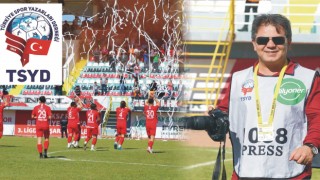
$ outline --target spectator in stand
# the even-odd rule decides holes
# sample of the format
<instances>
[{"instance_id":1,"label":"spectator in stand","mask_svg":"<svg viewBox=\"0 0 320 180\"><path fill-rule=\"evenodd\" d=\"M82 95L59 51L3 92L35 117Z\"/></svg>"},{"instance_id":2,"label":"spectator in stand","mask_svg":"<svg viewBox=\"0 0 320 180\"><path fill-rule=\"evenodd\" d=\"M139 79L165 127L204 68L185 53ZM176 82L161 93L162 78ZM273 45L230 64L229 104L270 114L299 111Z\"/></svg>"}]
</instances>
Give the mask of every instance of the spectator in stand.
<instances>
[{"instance_id":1,"label":"spectator in stand","mask_svg":"<svg viewBox=\"0 0 320 180\"><path fill-rule=\"evenodd\" d=\"M81 22L78 16L75 16L75 18L72 23L71 28L72 33L74 34L78 34L78 32L77 32L80 28L79 24L81 23Z\"/></svg>"},{"instance_id":2,"label":"spectator in stand","mask_svg":"<svg viewBox=\"0 0 320 180\"><path fill-rule=\"evenodd\" d=\"M69 21L65 20L63 26L62 25L62 30L64 35L70 33L71 29L71 27L68 22Z\"/></svg>"},{"instance_id":3,"label":"spectator in stand","mask_svg":"<svg viewBox=\"0 0 320 180\"><path fill-rule=\"evenodd\" d=\"M62 119L60 123L61 129L61 138L67 137L66 138L68 137L67 131L67 127L68 121L67 119Z\"/></svg>"},{"instance_id":4,"label":"spectator in stand","mask_svg":"<svg viewBox=\"0 0 320 180\"><path fill-rule=\"evenodd\" d=\"M128 62L129 58L127 54L123 49L119 49L118 52L118 56L119 60L122 64L126 64Z\"/></svg>"},{"instance_id":5,"label":"spectator in stand","mask_svg":"<svg viewBox=\"0 0 320 180\"><path fill-rule=\"evenodd\" d=\"M87 27L91 27L91 23L86 16L85 19L82 21L81 26L83 28Z\"/></svg>"},{"instance_id":6,"label":"spectator in stand","mask_svg":"<svg viewBox=\"0 0 320 180\"><path fill-rule=\"evenodd\" d=\"M85 140L84 145L84 149L85 151L87 147L87 143L91 140L89 139L93 138L91 145L91 151L95 151L95 147L97 140L98 133L98 129L100 122L100 114L97 108L96 103L95 105L94 103L90 105L90 111L89 109L86 113L87 121L87 137Z\"/></svg>"},{"instance_id":7,"label":"spectator in stand","mask_svg":"<svg viewBox=\"0 0 320 180\"><path fill-rule=\"evenodd\" d=\"M155 95L155 91L156 93L158 86L157 88L157 84L155 80L153 80L151 84L149 86L149 97L147 98L152 97L156 96Z\"/></svg>"},{"instance_id":8,"label":"spectator in stand","mask_svg":"<svg viewBox=\"0 0 320 180\"><path fill-rule=\"evenodd\" d=\"M154 72L159 72L158 68L159 64L159 59L160 55L159 52L156 52L153 58L153 68Z\"/></svg>"},{"instance_id":9,"label":"spectator in stand","mask_svg":"<svg viewBox=\"0 0 320 180\"><path fill-rule=\"evenodd\" d=\"M148 94L148 88L146 84L144 83L142 83L141 86L140 90L140 94L141 94L143 98L147 98Z\"/></svg>"},{"instance_id":10,"label":"spectator in stand","mask_svg":"<svg viewBox=\"0 0 320 180\"><path fill-rule=\"evenodd\" d=\"M123 95L125 94L125 81L124 74L121 74L120 79L120 94Z\"/></svg>"},{"instance_id":11,"label":"spectator in stand","mask_svg":"<svg viewBox=\"0 0 320 180\"><path fill-rule=\"evenodd\" d=\"M139 81L140 67L138 63L136 63L134 67L134 70L133 77L135 81Z\"/></svg>"},{"instance_id":12,"label":"spectator in stand","mask_svg":"<svg viewBox=\"0 0 320 180\"><path fill-rule=\"evenodd\" d=\"M93 52L94 62L99 62L100 58L100 55L101 53L98 47L96 47Z\"/></svg>"},{"instance_id":13,"label":"spectator in stand","mask_svg":"<svg viewBox=\"0 0 320 180\"><path fill-rule=\"evenodd\" d=\"M116 138L114 144L114 149L122 150L122 146L124 141L124 138L127 133L127 121L130 110L127 106L126 108L126 103L125 101L121 101L120 103L120 107L117 108L116 111L117 124L116 125L117 133Z\"/></svg>"},{"instance_id":14,"label":"spectator in stand","mask_svg":"<svg viewBox=\"0 0 320 180\"><path fill-rule=\"evenodd\" d=\"M79 114L82 109L82 103L80 98L76 96L75 101L76 102L71 102L70 107L69 106L67 110L68 120L68 126L67 124L68 132L68 143L67 148L76 147L80 146L79 145L79 138L80 134L79 130L80 120ZM73 137L74 141L72 143L72 139Z\"/></svg>"},{"instance_id":15,"label":"spectator in stand","mask_svg":"<svg viewBox=\"0 0 320 180\"><path fill-rule=\"evenodd\" d=\"M93 94L96 96L100 95L99 94L99 87L97 83L98 82L94 82L93 89Z\"/></svg>"},{"instance_id":16,"label":"spectator in stand","mask_svg":"<svg viewBox=\"0 0 320 180\"><path fill-rule=\"evenodd\" d=\"M138 81L135 80L133 86L132 90L133 88L133 98L140 98L140 87Z\"/></svg>"},{"instance_id":17,"label":"spectator in stand","mask_svg":"<svg viewBox=\"0 0 320 180\"><path fill-rule=\"evenodd\" d=\"M156 92L158 100L159 99L161 99L165 96L166 92L166 85L162 84L162 81L159 81L159 83L157 87L157 92Z\"/></svg>"},{"instance_id":18,"label":"spectator in stand","mask_svg":"<svg viewBox=\"0 0 320 180\"><path fill-rule=\"evenodd\" d=\"M101 49L102 60L101 58L102 62L107 62L108 58L108 50L106 46L103 46L102 51Z\"/></svg>"},{"instance_id":19,"label":"spectator in stand","mask_svg":"<svg viewBox=\"0 0 320 180\"><path fill-rule=\"evenodd\" d=\"M139 60L138 59L140 58L138 58L140 54L139 50L138 49L134 49L132 54L130 54L130 60L133 65L137 63Z\"/></svg>"},{"instance_id":20,"label":"spectator in stand","mask_svg":"<svg viewBox=\"0 0 320 180\"><path fill-rule=\"evenodd\" d=\"M81 90L79 85L77 85L74 90L75 95L79 97L81 96Z\"/></svg>"},{"instance_id":21,"label":"spectator in stand","mask_svg":"<svg viewBox=\"0 0 320 180\"><path fill-rule=\"evenodd\" d=\"M155 80L154 79L150 85L149 84L150 90L151 91L156 91L157 89L157 84Z\"/></svg>"},{"instance_id":22,"label":"spectator in stand","mask_svg":"<svg viewBox=\"0 0 320 180\"><path fill-rule=\"evenodd\" d=\"M156 54L156 51L153 49L151 49L150 54L150 59L152 60L151 64L152 62L153 64L153 59Z\"/></svg>"},{"instance_id":23,"label":"spectator in stand","mask_svg":"<svg viewBox=\"0 0 320 180\"><path fill-rule=\"evenodd\" d=\"M246 13L245 16L245 22L246 24L240 29L237 30L241 32L244 31L242 32L247 32L248 30L248 26L250 15L251 14L246 14L249 13L251 8L253 13L257 13L258 11L258 5L260 0L246 0L245 5L245 10L244 12ZM258 15L254 15L254 19L256 16Z\"/></svg>"},{"instance_id":24,"label":"spectator in stand","mask_svg":"<svg viewBox=\"0 0 320 180\"><path fill-rule=\"evenodd\" d=\"M3 102L0 102L0 139L2 138L3 134L3 114L4 108L5 108L9 105L9 101L8 103L6 98L3 98Z\"/></svg>"},{"instance_id":25,"label":"spectator in stand","mask_svg":"<svg viewBox=\"0 0 320 180\"><path fill-rule=\"evenodd\" d=\"M126 72L129 74L133 74L135 63L134 65L132 61L128 61L128 63L126 65Z\"/></svg>"},{"instance_id":26,"label":"spectator in stand","mask_svg":"<svg viewBox=\"0 0 320 180\"><path fill-rule=\"evenodd\" d=\"M130 50L129 61L127 61L126 66L126 71L131 74L135 73L134 72L134 67L137 61L137 57L135 52L138 50L134 49L134 50L132 49ZM125 65L125 62L124 63Z\"/></svg>"},{"instance_id":27,"label":"spectator in stand","mask_svg":"<svg viewBox=\"0 0 320 180\"><path fill-rule=\"evenodd\" d=\"M101 91L101 95L106 95L107 93L107 87L108 79L104 77L103 77L101 78L100 79Z\"/></svg>"},{"instance_id":28,"label":"spectator in stand","mask_svg":"<svg viewBox=\"0 0 320 180\"><path fill-rule=\"evenodd\" d=\"M143 54L144 66L144 70L142 71L146 72L149 68L149 64L150 58L149 60L149 55L146 49L145 49Z\"/></svg>"},{"instance_id":29,"label":"spectator in stand","mask_svg":"<svg viewBox=\"0 0 320 180\"><path fill-rule=\"evenodd\" d=\"M171 73L172 72L172 68L171 64L169 64L167 69L167 73Z\"/></svg>"},{"instance_id":30,"label":"spectator in stand","mask_svg":"<svg viewBox=\"0 0 320 180\"><path fill-rule=\"evenodd\" d=\"M108 62L109 60L110 70L111 72L115 72L116 70L116 66L115 68L116 64L116 55L114 51L110 51L109 53Z\"/></svg>"},{"instance_id":31,"label":"spectator in stand","mask_svg":"<svg viewBox=\"0 0 320 180\"><path fill-rule=\"evenodd\" d=\"M157 112L160 106L160 102L154 97L149 97L149 99L145 102L144 111L145 112L143 112L146 118L146 129L148 137L148 143L147 152L152 153L153 153L153 146L156 133L156 130L158 121ZM154 105L154 100L156 103L156 105Z\"/></svg>"},{"instance_id":32,"label":"spectator in stand","mask_svg":"<svg viewBox=\"0 0 320 180\"><path fill-rule=\"evenodd\" d=\"M173 89L173 84L171 79L169 79L169 81L167 83L167 93L169 94L167 94L170 99L172 97Z\"/></svg>"},{"instance_id":33,"label":"spectator in stand","mask_svg":"<svg viewBox=\"0 0 320 180\"><path fill-rule=\"evenodd\" d=\"M167 104L167 100L172 98L173 92L173 84L171 79L167 82L166 89L166 93L164 97L163 96L164 100L164 103Z\"/></svg>"},{"instance_id":34,"label":"spectator in stand","mask_svg":"<svg viewBox=\"0 0 320 180\"><path fill-rule=\"evenodd\" d=\"M44 96L40 96L39 99L39 105L35 106L32 112L31 118L34 119L36 119L36 128L37 144L37 148L41 159L42 158L48 158L47 153L47 152L49 145L49 138L50 134L49 127L49 119L50 121L52 115L51 110L51 108L44 103L46 103L46 99ZM43 150L42 143L42 137L44 137L44 152L41 150Z\"/></svg>"},{"instance_id":35,"label":"spectator in stand","mask_svg":"<svg viewBox=\"0 0 320 180\"><path fill-rule=\"evenodd\" d=\"M55 85L54 89L55 91L54 90L54 95L59 96L63 95L62 94L62 89L63 85ZM63 83L62 82L62 84L63 84Z\"/></svg>"}]
</instances>

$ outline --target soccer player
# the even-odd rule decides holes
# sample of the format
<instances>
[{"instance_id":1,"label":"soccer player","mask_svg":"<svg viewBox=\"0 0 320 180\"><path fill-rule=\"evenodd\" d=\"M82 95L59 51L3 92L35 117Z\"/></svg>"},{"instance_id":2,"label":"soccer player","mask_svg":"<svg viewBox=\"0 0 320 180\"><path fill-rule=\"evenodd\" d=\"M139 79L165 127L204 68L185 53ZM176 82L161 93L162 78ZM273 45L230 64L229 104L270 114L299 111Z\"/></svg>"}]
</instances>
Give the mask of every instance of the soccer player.
<instances>
[{"instance_id":1,"label":"soccer player","mask_svg":"<svg viewBox=\"0 0 320 180\"><path fill-rule=\"evenodd\" d=\"M114 149L122 150L122 145L124 141L124 138L127 132L127 117L130 111L131 111L130 108L126 107L126 103L125 101L121 101L120 105L121 106L117 108L116 111L117 125L116 123L117 133L116 138L114 144Z\"/></svg>"},{"instance_id":2,"label":"soccer player","mask_svg":"<svg viewBox=\"0 0 320 180\"><path fill-rule=\"evenodd\" d=\"M2 138L3 134L3 112L4 108L8 106L9 103L5 100L4 99L6 98L3 98L3 101L5 102L1 103L0 101L0 140Z\"/></svg>"},{"instance_id":3,"label":"soccer player","mask_svg":"<svg viewBox=\"0 0 320 180\"><path fill-rule=\"evenodd\" d=\"M52 116L51 109L51 108L45 104L46 100L47 99L43 96L40 96L39 98L40 104L34 107L33 111L32 112L31 118L36 119L36 126L37 144L37 148L40 155L40 158L48 158L47 156L47 152L49 145L49 137L50 133L49 128L49 119L51 119L51 114ZM44 142L44 155L42 152L42 139L43 135L45 139Z\"/></svg>"},{"instance_id":4,"label":"soccer player","mask_svg":"<svg viewBox=\"0 0 320 180\"><path fill-rule=\"evenodd\" d=\"M68 132L68 143L67 148L76 147L78 147L79 137L80 134L78 126L80 125L79 113L82 109L82 103L80 98L76 97L75 100L77 102L71 102L70 107L69 106L67 110L68 118L68 126L67 124ZM72 139L73 137L73 143L71 143Z\"/></svg>"},{"instance_id":5,"label":"soccer player","mask_svg":"<svg viewBox=\"0 0 320 180\"><path fill-rule=\"evenodd\" d=\"M152 153L153 153L153 148L154 140L156 133L157 122L158 122L157 112L160 106L160 102L156 99L151 97L145 102L144 110L144 114L146 117L146 129L148 137L148 145L147 152ZM156 105L154 105L154 100L156 103Z\"/></svg>"},{"instance_id":6,"label":"soccer player","mask_svg":"<svg viewBox=\"0 0 320 180\"><path fill-rule=\"evenodd\" d=\"M87 147L87 143L91 140L89 139L93 138L91 145L91 151L95 151L95 147L97 140L98 131L98 127L100 123L100 113L97 109L96 103L95 105L94 103L90 105L90 111L89 109L86 113L87 119L87 137L85 140L84 145L84 149L85 151Z\"/></svg>"}]
</instances>

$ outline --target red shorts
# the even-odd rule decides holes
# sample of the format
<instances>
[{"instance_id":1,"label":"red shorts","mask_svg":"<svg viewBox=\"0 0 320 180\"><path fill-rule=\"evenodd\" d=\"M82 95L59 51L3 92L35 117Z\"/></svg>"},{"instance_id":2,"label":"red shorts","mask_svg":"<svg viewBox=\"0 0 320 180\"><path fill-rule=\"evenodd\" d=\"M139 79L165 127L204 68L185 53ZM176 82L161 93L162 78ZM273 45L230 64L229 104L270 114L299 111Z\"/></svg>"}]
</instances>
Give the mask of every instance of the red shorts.
<instances>
[{"instance_id":1,"label":"red shorts","mask_svg":"<svg viewBox=\"0 0 320 180\"><path fill-rule=\"evenodd\" d=\"M87 128L87 137L92 137L92 135L97 136L98 134L98 128Z\"/></svg>"},{"instance_id":2,"label":"red shorts","mask_svg":"<svg viewBox=\"0 0 320 180\"><path fill-rule=\"evenodd\" d=\"M44 135L44 138L49 138L50 132L49 127L47 126L39 126L37 127L36 128L36 136L39 137L43 137Z\"/></svg>"},{"instance_id":3,"label":"red shorts","mask_svg":"<svg viewBox=\"0 0 320 180\"><path fill-rule=\"evenodd\" d=\"M74 134L72 133L79 134L80 130L79 132L79 128L78 125L69 125L67 126L68 132L68 134Z\"/></svg>"},{"instance_id":4,"label":"red shorts","mask_svg":"<svg viewBox=\"0 0 320 180\"><path fill-rule=\"evenodd\" d=\"M116 129L117 127L117 134L126 134L127 132L126 124L117 124Z\"/></svg>"},{"instance_id":5,"label":"red shorts","mask_svg":"<svg viewBox=\"0 0 320 180\"><path fill-rule=\"evenodd\" d=\"M158 124L147 124L146 127L147 135L150 136L155 136L156 134L156 125Z\"/></svg>"}]
</instances>

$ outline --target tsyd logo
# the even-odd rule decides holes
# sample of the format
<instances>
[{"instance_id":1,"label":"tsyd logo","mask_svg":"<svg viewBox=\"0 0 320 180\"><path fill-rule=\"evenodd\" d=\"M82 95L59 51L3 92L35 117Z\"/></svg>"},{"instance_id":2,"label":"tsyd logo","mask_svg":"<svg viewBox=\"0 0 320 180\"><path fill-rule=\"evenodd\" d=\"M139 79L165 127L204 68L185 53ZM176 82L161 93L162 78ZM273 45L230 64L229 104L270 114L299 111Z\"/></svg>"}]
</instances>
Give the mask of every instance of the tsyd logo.
<instances>
[{"instance_id":1,"label":"tsyd logo","mask_svg":"<svg viewBox=\"0 0 320 180\"><path fill-rule=\"evenodd\" d=\"M61 30L62 16L62 8L61 4L3 4L3 11L0 12L0 55L0 76L1 84L29 84L62 84L62 34Z\"/></svg>"}]
</instances>

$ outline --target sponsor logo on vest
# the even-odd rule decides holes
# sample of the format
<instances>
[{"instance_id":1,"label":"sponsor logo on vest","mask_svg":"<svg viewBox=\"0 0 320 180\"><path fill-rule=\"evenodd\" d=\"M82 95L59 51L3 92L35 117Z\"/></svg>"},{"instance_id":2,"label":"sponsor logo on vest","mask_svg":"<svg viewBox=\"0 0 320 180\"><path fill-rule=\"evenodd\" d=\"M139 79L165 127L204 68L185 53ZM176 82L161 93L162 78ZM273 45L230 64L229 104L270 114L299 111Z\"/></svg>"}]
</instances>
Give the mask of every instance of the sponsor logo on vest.
<instances>
[{"instance_id":1,"label":"sponsor logo on vest","mask_svg":"<svg viewBox=\"0 0 320 180\"><path fill-rule=\"evenodd\" d=\"M245 97L247 93L251 93L253 89L254 85L254 81L251 79L246 80L242 85L242 89L241 90L244 95Z\"/></svg>"},{"instance_id":2,"label":"sponsor logo on vest","mask_svg":"<svg viewBox=\"0 0 320 180\"><path fill-rule=\"evenodd\" d=\"M278 99L279 102L286 105L295 105L302 101L305 98L306 94L306 88L303 82L297 79L289 78L285 78L287 79L283 79L279 92Z\"/></svg>"}]
</instances>

